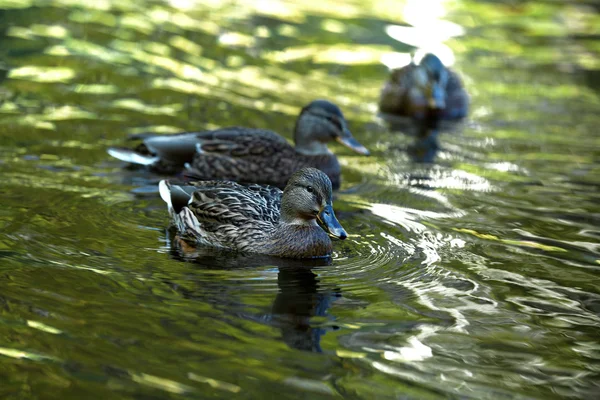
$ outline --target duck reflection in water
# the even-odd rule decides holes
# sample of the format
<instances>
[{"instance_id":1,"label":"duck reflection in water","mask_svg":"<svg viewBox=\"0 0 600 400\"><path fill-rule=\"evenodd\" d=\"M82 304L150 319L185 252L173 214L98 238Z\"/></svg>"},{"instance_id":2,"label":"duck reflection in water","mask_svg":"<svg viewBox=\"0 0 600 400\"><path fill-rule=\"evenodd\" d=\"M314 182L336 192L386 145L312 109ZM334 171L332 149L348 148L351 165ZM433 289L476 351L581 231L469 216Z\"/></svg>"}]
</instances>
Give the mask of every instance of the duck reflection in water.
<instances>
[{"instance_id":1,"label":"duck reflection in water","mask_svg":"<svg viewBox=\"0 0 600 400\"><path fill-rule=\"evenodd\" d=\"M435 124L425 123L421 123L416 126L416 132L414 141L411 145L407 146L407 153L413 162L424 163L433 163L440 148L438 140L439 132Z\"/></svg>"},{"instance_id":2,"label":"duck reflection in water","mask_svg":"<svg viewBox=\"0 0 600 400\"><path fill-rule=\"evenodd\" d=\"M320 341L322 336L330 329L338 329L334 326L327 328L312 325L310 319L316 316L326 317L328 309L337 298L341 297L340 289L320 291L318 276L312 270L311 266L289 266L279 266L278 281L279 292L276 297L272 309L272 322L281 329L283 339L288 346L301 350L318 352L322 352Z\"/></svg>"},{"instance_id":3,"label":"duck reflection in water","mask_svg":"<svg viewBox=\"0 0 600 400\"><path fill-rule=\"evenodd\" d=\"M304 351L323 352L320 341L327 331L337 329L336 325L328 324L324 327L323 318L332 319L326 312L335 300L341 298L341 289L326 287L320 284L318 275L313 272L313 268L331 265L331 258L304 259L298 260L251 254L244 254L190 246L178 238L176 231L173 227L167 231L167 240L169 244L171 257L178 260L196 263L207 269L236 269L256 268L270 265L278 267L278 275L277 279L278 291L269 313L258 316L243 311L240 316L247 319L263 322L280 329L283 340L289 347ZM182 288L175 288L187 298L194 298L199 296ZM321 317L319 325L315 325L311 320L315 317ZM224 303L232 301L228 298Z\"/></svg>"},{"instance_id":4,"label":"duck reflection in water","mask_svg":"<svg viewBox=\"0 0 600 400\"><path fill-rule=\"evenodd\" d=\"M413 142L406 147L402 146L393 145L389 148L395 150L405 151L412 161L418 163L434 163L437 155L441 147L439 143L439 120L433 119L421 120L399 119L394 121L386 120L388 128L393 131L401 132L407 136L414 138Z\"/></svg>"}]
</instances>

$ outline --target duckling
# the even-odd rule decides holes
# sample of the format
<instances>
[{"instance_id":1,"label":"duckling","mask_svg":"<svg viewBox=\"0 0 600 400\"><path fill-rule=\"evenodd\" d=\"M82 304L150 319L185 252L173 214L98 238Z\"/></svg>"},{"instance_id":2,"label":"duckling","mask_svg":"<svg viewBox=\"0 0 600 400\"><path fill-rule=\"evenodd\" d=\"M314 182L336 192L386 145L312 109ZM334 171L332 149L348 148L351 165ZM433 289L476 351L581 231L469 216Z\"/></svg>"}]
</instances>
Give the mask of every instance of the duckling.
<instances>
[{"instance_id":1,"label":"duckling","mask_svg":"<svg viewBox=\"0 0 600 400\"><path fill-rule=\"evenodd\" d=\"M334 190L340 187L340 165L335 155L328 150L327 143L336 141L360 154L368 155L369 151L354 138L349 130L345 119L339 107L327 100L315 100L302 109L295 126L294 135L295 146L290 145L287 140L272 131L242 127L231 127L211 131L184 133L173 135L139 135L132 137L144 141L134 149L120 148L111 148L107 151L112 156L124 161L136 164L146 165L156 172L170 174L179 172L185 167L190 171L190 175L200 179L209 180L213 179L273 185L283 189L291 176L297 169L304 167L314 167L324 171L332 182Z\"/></svg>"},{"instance_id":2,"label":"duckling","mask_svg":"<svg viewBox=\"0 0 600 400\"><path fill-rule=\"evenodd\" d=\"M249 252L289 258L313 258L330 256L332 249L332 243L329 235L344 240L347 234L336 218L332 205L332 185L326 174L316 168L303 168L293 174L283 192L276 187L256 184L244 185L229 181L199 181L189 185L177 185L164 180L159 183L159 191L180 234L182 240L190 244L216 247L243 252Z\"/></svg>"},{"instance_id":3,"label":"duckling","mask_svg":"<svg viewBox=\"0 0 600 400\"><path fill-rule=\"evenodd\" d=\"M418 65L413 62L406 66L392 71L389 80L382 89L379 101L379 110L384 113L413 117L420 120L430 118L451 120L463 118L467 115L469 104L469 97L464 88L461 80L457 74L444 66L440 59L435 55L427 53Z\"/></svg>"}]
</instances>

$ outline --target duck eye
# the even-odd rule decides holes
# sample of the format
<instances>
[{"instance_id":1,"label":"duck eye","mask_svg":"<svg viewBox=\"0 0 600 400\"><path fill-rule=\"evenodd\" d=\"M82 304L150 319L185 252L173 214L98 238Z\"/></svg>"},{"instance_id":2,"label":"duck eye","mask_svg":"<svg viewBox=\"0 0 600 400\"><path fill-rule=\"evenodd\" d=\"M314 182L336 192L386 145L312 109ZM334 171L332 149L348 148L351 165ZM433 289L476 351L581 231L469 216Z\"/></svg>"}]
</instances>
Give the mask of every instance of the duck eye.
<instances>
[{"instance_id":1,"label":"duck eye","mask_svg":"<svg viewBox=\"0 0 600 400\"><path fill-rule=\"evenodd\" d=\"M312 186L307 186L306 189L309 193L313 193L314 190Z\"/></svg>"}]
</instances>

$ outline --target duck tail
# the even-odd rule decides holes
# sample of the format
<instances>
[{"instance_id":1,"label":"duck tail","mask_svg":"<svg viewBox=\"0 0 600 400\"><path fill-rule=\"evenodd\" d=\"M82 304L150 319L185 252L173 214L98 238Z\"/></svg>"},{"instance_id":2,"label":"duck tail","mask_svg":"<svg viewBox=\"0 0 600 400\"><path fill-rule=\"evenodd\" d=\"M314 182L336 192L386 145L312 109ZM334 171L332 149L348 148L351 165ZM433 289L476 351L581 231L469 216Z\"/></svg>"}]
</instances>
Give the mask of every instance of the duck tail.
<instances>
[{"instance_id":1,"label":"duck tail","mask_svg":"<svg viewBox=\"0 0 600 400\"><path fill-rule=\"evenodd\" d=\"M165 180L161 180L159 183L159 192L160 196L165 203L166 203L170 212L172 209L172 202L171 197L170 184Z\"/></svg>"},{"instance_id":2,"label":"duck tail","mask_svg":"<svg viewBox=\"0 0 600 400\"><path fill-rule=\"evenodd\" d=\"M160 195L163 200L167 204L170 214L175 215L180 213L183 208L187 206L190 202L192 197L190 192L186 191L180 186L171 184L166 180L161 180L159 184L159 191ZM189 186L188 189L192 189Z\"/></svg>"},{"instance_id":3,"label":"duck tail","mask_svg":"<svg viewBox=\"0 0 600 400\"><path fill-rule=\"evenodd\" d=\"M146 166L151 165L159 161L159 157L153 155L149 155L141 154L132 149L117 147L110 147L107 151L109 155L122 161L134 164L142 165Z\"/></svg>"}]
</instances>

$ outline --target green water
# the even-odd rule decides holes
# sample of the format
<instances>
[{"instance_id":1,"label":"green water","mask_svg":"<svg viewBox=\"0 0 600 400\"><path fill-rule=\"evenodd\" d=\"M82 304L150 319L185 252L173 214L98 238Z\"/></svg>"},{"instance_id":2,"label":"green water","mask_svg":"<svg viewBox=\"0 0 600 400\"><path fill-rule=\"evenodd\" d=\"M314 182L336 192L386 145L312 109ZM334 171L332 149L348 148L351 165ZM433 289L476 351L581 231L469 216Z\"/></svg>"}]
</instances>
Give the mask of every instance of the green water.
<instances>
[{"instance_id":1,"label":"green water","mask_svg":"<svg viewBox=\"0 0 600 400\"><path fill-rule=\"evenodd\" d=\"M255 2L115 0L0 0L0 399L327 398L376 399L479 398L596 398L600 395L600 139L598 135L600 100L600 16L593 3L436 1ZM343 166L343 186L335 201L336 213L351 237L336 244L331 265L199 252L196 258L182 257L171 245L166 208L153 189L154 176L128 169L105 153L109 145L121 145L127 134L148 131L171 132L236 125L271 128L290 138L298 109L315 98L329 98L341 107L355 136L373 152L369 158L333 146ZM404 128L390 128L377 116L376 101L390 62L401 60L417 46L435 48L455 64L472 96L471 116L461 124L444 128L438 138L440 148L433 163L417 163L409 151L415 140ZM408 30L388 25L414 26Z\"/></svg>"}]
</instances>

